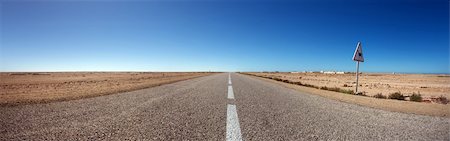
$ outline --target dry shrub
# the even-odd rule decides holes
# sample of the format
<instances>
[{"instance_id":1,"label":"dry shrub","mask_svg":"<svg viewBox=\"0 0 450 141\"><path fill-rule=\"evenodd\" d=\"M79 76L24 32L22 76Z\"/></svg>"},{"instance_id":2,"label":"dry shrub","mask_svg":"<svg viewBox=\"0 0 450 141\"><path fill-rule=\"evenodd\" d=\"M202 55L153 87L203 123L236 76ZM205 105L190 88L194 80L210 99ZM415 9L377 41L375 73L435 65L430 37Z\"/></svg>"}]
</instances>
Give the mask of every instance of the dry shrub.
<instances>
[{"instance_id":1,"label":"dry shrub","mask_svg":"<svg viewBox=\"0 0 450 141\"><path fill-rule=\"evenodd\" d=\"M422 97L420 93L415 94L417 93L413 93L410 97L410 101L421 102L422 102Z\"/></svg>"},{"instance_id":2,"label":"dry shrub","mask_svg":"<svg viewBox=\"0 0 450 141\"><path fill-rule=\"evenodd\" d=\"M449 100L445 97L441 95L441 96L438 97L436 102L442 104L448 104L449 102Z\"/></svg>"},{"instance_id":3,"label":"dry shrub","mask_svg":"<svg viewBox=\"0 0 450 141\"><path fill-rule=\"evenodd\" d=\"M391 99L401 100L405 100L405 96L399 92L397 92L389 94L388 98Z\"/></svg>"},{"instance_id":4,"label":"dry shrub","mask_svg":"<svg viewBox=\"0 0 450 141\"><path fill-rule=\"evenodd\" d=\"M367 96L366 93L367 92L357 92L359 93L355 93L355 95L366 96Z\"/></svg>"},{"instance_id":5,"label":"dry shrub","mask_svg":"<svg viewBox=\"0 0 450 141\"><path fill-rule=\"evenodd\" d=\"M320 89L325 90L333 91L343 93L350 94L354 94L353 90L342 89L337 87L330 87L322 86L324 87L320 87Z\"/></svg>"},{"instance_id":6,"label":"dry shrub","mask_svg":"<svg viewBox=\"0 0 450 141\"><path fill-rule=\"evenodd\" d=\"M383 99L384 99L388 98L381 93L379 93L375 95L372 97Z\"/></svg>"}]
</instances>

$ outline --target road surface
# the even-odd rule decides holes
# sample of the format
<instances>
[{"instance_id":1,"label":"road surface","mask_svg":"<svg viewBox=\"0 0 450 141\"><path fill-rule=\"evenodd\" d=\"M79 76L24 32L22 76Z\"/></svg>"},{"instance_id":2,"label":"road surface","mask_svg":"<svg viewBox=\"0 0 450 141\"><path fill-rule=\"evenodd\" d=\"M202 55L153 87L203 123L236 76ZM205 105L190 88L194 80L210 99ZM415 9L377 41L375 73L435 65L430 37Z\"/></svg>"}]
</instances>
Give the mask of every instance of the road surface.
<instances>
[{"instance_id":1,"label":"road surface","mask_svg":"<svg viewBox=\"0 0 450 141\"><path fill-rule=\"evenodd\" d=\"M123 140L127 139L134 140L450 140L450 119L443 118L391 112L335 101L318 96L299 92L282 86L248 76L234 73L222 73L151 88L135 91L92 98L44 104L25 105L12 107L0 107L0 140Z\"/></svg>"}]
</instances>

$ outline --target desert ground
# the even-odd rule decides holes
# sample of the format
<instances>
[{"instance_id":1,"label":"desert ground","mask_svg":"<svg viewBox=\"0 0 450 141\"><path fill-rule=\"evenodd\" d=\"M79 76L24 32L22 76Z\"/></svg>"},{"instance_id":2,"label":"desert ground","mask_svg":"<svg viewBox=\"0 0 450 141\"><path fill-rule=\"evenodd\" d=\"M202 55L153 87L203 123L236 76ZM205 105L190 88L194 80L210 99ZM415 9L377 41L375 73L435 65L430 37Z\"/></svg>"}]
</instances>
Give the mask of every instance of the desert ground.
<instances>
[{"instance_id":1,"label":"desert ground","mask_svg":"<svg viewBox=\"0 0 450 141\"><path fill-rule=\"evenodd\" d=\"M410 95L413 93L420 93L424 98L431 97L437 97L442 96L450 98L450 75L426 74L392 74L370 73L363 73L359 75L359 92L364 92L366 95L371 96L380 93L386 96L392 93L399 92L405 95ZM355 74L334 74L312 73L298 73L281 72L277 73L249 73L260 76L272 77L289 80L295 82L299 82L321 87L336 87L348 90L355 90Z\"/></svg>"},{"instance_id":2,"label":"desert ground","mask_svg":"<svg viewBox=\"0 0 450 141\"><path fill-rule=\"evenodd\" d=\"M184 72L77 72L29 73L8 73L0 73L0 105L14 105L32 103L44 103L53 101L57 101L77 99L91 97L129 91L151 87L197 77L208 75L212 73Z\"/></svg>"},{"instance_id":3,"label":"desert ground","mask_svg":"<svg viewBox=\"0 0 450 141\"><path fill-rule=\"evenodd\" d=\"M219 73L210 75L150 88L127 92L89 98L40 104L9 106L0 106L0 140L165 140L263 140L358 140L428 140L433 141L450 140L449 132L450 128L449 109L450 104L433 104L376 98L346 94L295 85L271 79L235 73ZM377 105L392 105L393 108L406 107L406 113L362 106L328 98L321 95L316 95L314 91L320 91L319 94L339 96L347 100L352 99L356 101L372 101ZM311 89L312 91L298 91L280 84ZM418 109L410 112L409 109Z\"/></svg>"}]
</instances>

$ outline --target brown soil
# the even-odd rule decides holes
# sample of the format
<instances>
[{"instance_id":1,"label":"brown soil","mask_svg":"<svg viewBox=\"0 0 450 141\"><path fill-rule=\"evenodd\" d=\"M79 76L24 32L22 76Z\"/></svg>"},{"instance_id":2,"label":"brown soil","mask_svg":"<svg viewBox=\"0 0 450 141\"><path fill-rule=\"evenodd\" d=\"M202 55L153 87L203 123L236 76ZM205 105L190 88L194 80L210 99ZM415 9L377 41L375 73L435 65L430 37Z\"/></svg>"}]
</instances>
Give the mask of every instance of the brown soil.
<instances>
[{"instance_id":1,"label":"brown soil","mask_svg":"<svg viewBox=\"0 0 450 141\"><path fill-rule=\"evenodd\" d=\"M313 88L291 84L270 79L267 79L259 77L252 76L252 77L263 80L272 82L283 86L289 88L294 89L299 91L317 95L328 98L344 102L370 107L384 110L405 113L418 114L423 115L445 117L450 118L450 104L432 104L416 102L405 101L385 99L379 99L371 97L360 96L340 93L338 92L329 91Z\"/></svg>"},{"instance_id":2,"label":"brown soil","mask_svg":"<svg viewBox=\"0 0 450 141\"><path fill-rule=\"evenodd\" d=\"M365 92L366 95L371 96L380 93L386 96L395 92L400 92L405 95L410 95L413 93L419 93L426 98L427 97L434 97L443 96L450 99L450 75L421 74L392 74L364 73L360 74L358 92ZM250 73L260 76L276 77L277 78L289 80L295 82L301 82L301 83L314 85L320 87L326 86L327 87L336 87L348 90L355 90L355 74L333 74L311 73Z\"/></svg>"},{"instance_id":3,"label":"brown soil","mask_svg":"<svg viewBox=\"0 0 450 141\"><path fill-rule=\"evenodd\" d=\"M212 73L179 72L106 72L56 72L54 73L0 73L0 105L4 106L7 105L11 106L14 105L36 103L43 103L55 101L79 99L117 93L141 89L193 78L208 75Z\"/></svg>"}]
</instances>

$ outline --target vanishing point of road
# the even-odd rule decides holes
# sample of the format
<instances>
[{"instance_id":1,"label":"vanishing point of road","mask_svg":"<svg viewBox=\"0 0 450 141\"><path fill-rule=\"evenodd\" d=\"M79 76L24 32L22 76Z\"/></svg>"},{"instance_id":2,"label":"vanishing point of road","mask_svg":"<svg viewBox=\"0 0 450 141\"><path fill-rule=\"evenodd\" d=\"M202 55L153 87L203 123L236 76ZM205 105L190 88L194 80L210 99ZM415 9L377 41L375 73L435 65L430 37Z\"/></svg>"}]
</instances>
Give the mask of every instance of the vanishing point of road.
<instances>
[{"instance_id":1,"label":"vanishing point of road","mask_svg":"<svg viewBox=\"0 0 450 141\"><path fill-rule=\"evenodd\" d=\"M390 112L332 100L315 95L299 92L273 83L236 73L221 73L141 90L92 98L43 104L24 105L11 107L0 107L0 140L165 140L327 140L450 140L450 119L445 118Z\"/></svg>"}]
</instances>

